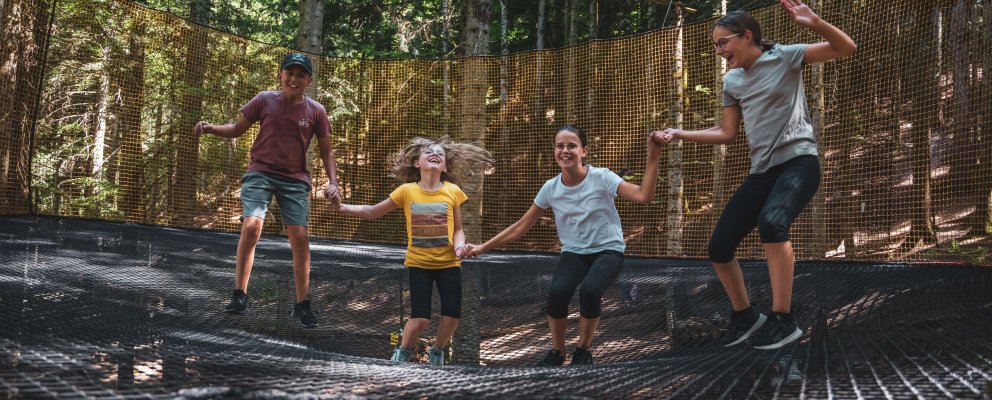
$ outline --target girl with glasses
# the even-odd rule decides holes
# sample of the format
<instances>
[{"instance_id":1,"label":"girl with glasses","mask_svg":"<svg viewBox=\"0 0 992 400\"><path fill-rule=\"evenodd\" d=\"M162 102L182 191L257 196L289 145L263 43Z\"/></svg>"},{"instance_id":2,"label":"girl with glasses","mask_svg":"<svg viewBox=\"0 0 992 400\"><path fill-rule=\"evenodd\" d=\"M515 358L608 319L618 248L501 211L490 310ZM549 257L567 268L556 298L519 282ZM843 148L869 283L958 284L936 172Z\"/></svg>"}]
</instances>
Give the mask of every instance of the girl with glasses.
<instances>
[{"instance_id":1,"label":"girl with glasses","mask_svg":"<svg viewBox=\"0 0 992 400\"><path fill-rule=\"evenodd\" d=\"M653 134L664 143L678 139L711 144L730 144L735 142L739 125L743 119L750 151L751 167L747 177L726 205L709 242L709 257L728 295L733 309L728 329L720 344L730 347L748 340L753 347L760 349L777 349L800 338L803 332L793 321L791 305L795 259L789 233L791 225L813 197L819 186L820 170L816 140L807 110L802 74L803 65L848 57L856 51L856 45L847 34L822 19L799 0L780 0L781 5L797 25L809 29L824 39L820 43L784 45L773 44L764 40L759 23L745 11L734 11L718 20L711 34L716 54L724 58L731 69L724 77L722 119L720 125L704 130L685 130L670 128ZM767 316L752 308L735 252L740 242L757 226L767 260L772 291L771 314Z\"/></svg>"}]
</instances>

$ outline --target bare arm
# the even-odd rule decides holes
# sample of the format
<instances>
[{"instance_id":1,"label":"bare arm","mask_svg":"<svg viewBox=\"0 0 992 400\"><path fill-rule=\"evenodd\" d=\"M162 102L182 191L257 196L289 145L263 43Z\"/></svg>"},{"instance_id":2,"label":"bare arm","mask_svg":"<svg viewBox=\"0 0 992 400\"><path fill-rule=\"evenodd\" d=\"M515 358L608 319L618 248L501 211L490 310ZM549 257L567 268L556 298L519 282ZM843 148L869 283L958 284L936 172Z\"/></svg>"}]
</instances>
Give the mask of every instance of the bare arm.
<instances>
[{"instance_id":1,"label":"bare arm","mask_svg":"<svg viewBox=\"0 0 992 400\"><path fill-rule=\"evenodd\" d=\"M465 249L465 236L462 225L462 221L460 207L456 206L453 210L453 223L454 227L453 238L453 244L456 252L456 256L463 257Z\"/></svg>"},{"instance_id":2,"label":"bare arm","mask_svg":"<svg viewBox=\"0 0 992 400\"><path fill-rule=\"evenodd\" d=\"M808 45L805 51L803 62L807 64L821 62L848 57L856 51L857 45L846 33L822 19L800 0L780 0L780 3L796 24L811 30L821 36L826 41Z\"/></svg>"},{"instance_id":3,"label":"bare arm","mask_svg":"<svg viewBox=\"0 0 992 400\"><path fill-rule=\"evenodd\" d=\"M318 144L322 161L329 180L328 186L325 190L325 197L333 203L340 201L339 192L338 190L336 170L336 159L329 137L324 137L322 138L318 138Z\"/></svg>"},{"instance_id":4,"label":"bare arm","mask_svg":"<svg viewBox=\"0 0 992 400\"><path fill-rule=\"evenodd\" d=\"M518 221L506 228L501 232L481 245L475 246L471 249L471 256L479 255L501 245L514 241L527 233L536 223L544 213L546 211L536 205L532 204L528 210Z\"/></svg>"},{"instance_id":5,"label":"bare arm","mask_svg":"<svg viewBox=\"0 0 992 400\"><path fill-rule=\"evenodd\" d=\"M252 123L247 121L244 116L239 114L238 120L234 124L214 125L202 120L196 124L194 128L194 133L198 135L208 133L227 138L236 138L242 136L250 127Z\"/></svg>"},{"instance_id":6,"label":"bare arm","mask_svg":"<svg viewBox=\"0 0 992 400\"><path fill-rule=\"evenodd\" d=\"M619 195L629 200L642 203L647 203L651 201L655 195L659 170L659 161L661 153L661 146L653 141L654 133L648 135L647 141L648 151L645 173L640 186L626 181L621 182L617 190Z\"/></svg>"},{"instance_id":7,"label":"bare arm","mask_svg":"<svg viewBox=\"0 0 992 400\"><path fill-rule=\"evenodd\" d=\"M392 199L388 198L375 205L358 205L340 204L338 210L339 212L360 218L367 219L377 219L398 208L398 206Z\"/></svg>"},{"instance_id":8,"label":"bare arm","mask_svg":"<svg viewBox=\"0 0 992 400\"><path fill-rule=\"evenodd\" d=\"M721 125L703 130L687 131L674 128L669 128L661 132L652 133L666 144L672 140L677 139L685 140L705 144L732 144L736 139L742 118L742 112L739 105L723 107Z\"/></svg>"}]
</instances>

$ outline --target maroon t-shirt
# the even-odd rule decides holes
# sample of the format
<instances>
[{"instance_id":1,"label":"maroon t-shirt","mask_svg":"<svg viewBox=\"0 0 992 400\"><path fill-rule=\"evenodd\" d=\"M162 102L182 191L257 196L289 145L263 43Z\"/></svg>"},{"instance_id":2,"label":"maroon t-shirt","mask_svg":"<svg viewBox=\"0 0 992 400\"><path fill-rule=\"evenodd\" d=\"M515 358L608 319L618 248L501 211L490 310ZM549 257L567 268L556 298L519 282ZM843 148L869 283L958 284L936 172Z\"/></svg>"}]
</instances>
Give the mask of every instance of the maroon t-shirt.
<instances>
[{"instance_id":1,"label":"maroon t-shirt","mask_svg":"<svg viewBox=\"0 0 992 400\"><path fill-rule=\"evenodd\" d=\"M329 136L329 121L325 110L322 105L308 97L304 97L305 101L298 104L289 104L279 91L262 91L239 110L250 124L260 120L260 131L251 148L249 165L247 171L258 171L274 173L309 182L310 178L307 162L307 151L313 137L323 138Z\"/></svg>"}]
</instances>

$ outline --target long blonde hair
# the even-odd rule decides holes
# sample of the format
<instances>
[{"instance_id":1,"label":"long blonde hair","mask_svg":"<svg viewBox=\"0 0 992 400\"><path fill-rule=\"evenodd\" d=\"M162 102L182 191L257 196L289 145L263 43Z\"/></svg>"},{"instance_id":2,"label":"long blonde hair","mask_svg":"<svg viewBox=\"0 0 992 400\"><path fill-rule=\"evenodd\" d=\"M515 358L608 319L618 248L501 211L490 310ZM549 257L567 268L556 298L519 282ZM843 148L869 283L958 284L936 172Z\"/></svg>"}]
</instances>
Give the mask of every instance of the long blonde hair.
<instances>
[{"instance_id":1,"label":"long blonde hair","mask_svg":"<svg viewBox=\"0 0 992 400\"><path fill-rule=\"evenodd\" d=\"M445 135L437 139L415 137L400 151L390 156L389 161L391 176L405 183L419 181L421 178L419 169L415 166L414 161L418 159L425 149L433 145L438 145L444 150L447 172L442 172L441 180L451 182L469 191L473 188L465 188L462 183L472 183L467 178L483 173L486 168L494 162L491 153L477 145L465 143L456 143L449 136Z\"/></svg>"}]
</instances>

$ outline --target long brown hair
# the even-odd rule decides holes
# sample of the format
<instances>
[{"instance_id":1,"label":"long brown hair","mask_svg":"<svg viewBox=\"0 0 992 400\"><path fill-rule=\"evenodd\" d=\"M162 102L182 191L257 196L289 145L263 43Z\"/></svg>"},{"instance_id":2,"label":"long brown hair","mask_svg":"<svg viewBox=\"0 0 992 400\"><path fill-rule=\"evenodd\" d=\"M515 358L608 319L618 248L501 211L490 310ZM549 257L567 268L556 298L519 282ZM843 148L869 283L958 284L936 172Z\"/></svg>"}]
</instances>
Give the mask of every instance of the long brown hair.
<instances>
[{"instance_id":1,"label":"long brown hair","mask_svg":"<svg viewBox=\"0 0 992 400\"><path fill-rule=\"evenodd\" d=\"M390 156L389 163L391 171L390 175L405 183L419 181L421 178L419 169L415 166L414 161L418 159L425 149L433 145L438 145L444 150L447 172L442 172L441 179L461 186L465 178L477 174L484 173L485 169L494 162L491 154L479 146L472 144L454 142L448 135L435 139L417 137L413 138L404 148Z\"/></svg>"}]
</instances>

